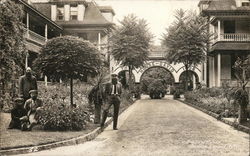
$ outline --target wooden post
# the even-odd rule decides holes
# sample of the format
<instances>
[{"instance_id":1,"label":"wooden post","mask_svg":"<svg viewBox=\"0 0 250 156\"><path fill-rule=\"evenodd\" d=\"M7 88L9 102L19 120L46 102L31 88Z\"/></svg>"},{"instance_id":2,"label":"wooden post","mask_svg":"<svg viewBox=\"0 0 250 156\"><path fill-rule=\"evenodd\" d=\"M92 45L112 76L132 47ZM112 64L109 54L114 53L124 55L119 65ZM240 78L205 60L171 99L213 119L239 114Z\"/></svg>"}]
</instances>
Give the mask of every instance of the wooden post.
<instances>
[{"instance_id":1,"label":"wooden post","mask_svg":"<svg viewBox=\"0 0 250 156\"><path fill-rule=\"evenodd\" d=\"M27 51L25 61L25 69L27 69L28 65L28 61L29 53Z\"/></svg>"},{"instance_id":2,"label":"wooden post","mask_svg":"<svg viewBox=\"0 0 250 156\"><path fill-rule=\"evenodd\" d=\"M101 51L101 33L99 31L98 36L98 50Z\"/></svg>"},{"instance_id":3,"label":"wooden post","mask_svg":"<svg viewBox=\"0 0 250 156\"><path fill-rule=\"evenodd\" d=\"M222 40L221 39L221 23L219 19L218 21L218 41Z\"/></svg>"},{"instance_id":4,"label":"wooden post","mask_svg":"<svg viewBox=\"0 0 250 156\"><path fill-rule=\"evenodd\" d=\"M48 38L48 27L46 23L45 25L45 42L47 42Z\"/></svg>"},{"instance_id":5,"label":"wooden post","mask_svg":"<svg viewBox=\"0 0 250 156\"><path fill-rule=\"evenodd\" d=\"M26 13L26 23L27 33L26 31L27 34L28 39L29 37L29 15L30 14Z\"/></svg>"},{"instance_id":6,"label":"wooden post","mask_svg":"<svg viewBox=\"0 0 250 156\"><path fill-rule=\"evenodd\" d=\"M217 73L218 71L217 76L217 86L220 87L221 85L221 55L222 54L218 53L217 58Z\"/></svg>"}]
</instances>

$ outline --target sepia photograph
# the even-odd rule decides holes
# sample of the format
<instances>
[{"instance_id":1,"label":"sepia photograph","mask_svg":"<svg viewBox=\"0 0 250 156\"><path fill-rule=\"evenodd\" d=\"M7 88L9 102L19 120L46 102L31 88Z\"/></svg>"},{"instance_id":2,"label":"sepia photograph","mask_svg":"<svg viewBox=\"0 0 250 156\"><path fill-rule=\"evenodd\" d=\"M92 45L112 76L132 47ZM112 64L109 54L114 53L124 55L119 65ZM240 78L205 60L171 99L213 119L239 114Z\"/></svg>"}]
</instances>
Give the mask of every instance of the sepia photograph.
<instances>
[{"instance_id":1,"label":"sepia photograph","mask_svg":"<svg viewBox=\"0 0 250 156\"><path fill-rule=\"evenodd\" d=\"M0 156L158 156L250 156L250 0L0 0L0 135Z\"/></svg>"}]
</instances>

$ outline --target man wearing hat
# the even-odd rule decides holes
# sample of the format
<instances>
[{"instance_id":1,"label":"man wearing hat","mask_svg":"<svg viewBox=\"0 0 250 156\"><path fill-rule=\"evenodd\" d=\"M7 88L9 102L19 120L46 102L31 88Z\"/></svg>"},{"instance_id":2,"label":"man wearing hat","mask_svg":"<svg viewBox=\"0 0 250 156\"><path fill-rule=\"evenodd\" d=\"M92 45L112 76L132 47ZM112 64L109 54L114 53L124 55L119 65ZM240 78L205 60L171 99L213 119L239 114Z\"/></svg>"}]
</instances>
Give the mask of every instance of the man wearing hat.
<instances>
[{"instance_id":1,"label":"man wearing hat","mask_svg":"<svg viewBox=\"0 0 250 156\"><path fill-rule=\"evenodd\" d=\"M32 90L37 90L37 81L35 77L33 76L32 75L32 71L30 67L27 67L25 75L21 76L19 80L19 90L20 98L21 96L24 100L25 101L29 99L30 97L29 91Z\"/></svg>"},{"instance_id":2,"label":"man wearing hat","mask_svg":"<svg viewBox=\"0 0 250 156\"><path fill-rule=\"evenodd\" d=\"M24 100L23 98L16 98L15 101L14 107L11 111L11 121L9 125L8 129L23 129L21 130L25 129L24 125L27 125L28 119L26 115L27 115L27 111L23 108Z\"/></svg>"},{"instance_id":3,"label":"man wearing hat","mask_svg":"<svg viewBox=\"0 0 250 156\"><path fill-rule=\"evenodd\" d=\"M37 124L37 113L40 109L42 106L42 102L38 97L37 99L38 94L37 90L33 90L29 91L31 98L26 101L24 107L24 108L27 112L27 115L29 119L30 123L29 129L31 130L33 126Z\"/></svg>"},{"instance_id":4,"label":"man wearing hat","mask_svg":"<svg viewBox=\"0 0 250 156\"><path fill-rule=\"evenodd\" d=\"M111 77L111 82L105 84L105 88L104 92L105 96L104 101L104 109L102 119L101 126L103 129L108 113L109 110L112 105L114 106L113 123L113 130L117 130L117 124L119 111L120 103L121 99L122 87L121 83L118 82L118 78L117 74L112 74Z\"/></svg>"}]
</instances>

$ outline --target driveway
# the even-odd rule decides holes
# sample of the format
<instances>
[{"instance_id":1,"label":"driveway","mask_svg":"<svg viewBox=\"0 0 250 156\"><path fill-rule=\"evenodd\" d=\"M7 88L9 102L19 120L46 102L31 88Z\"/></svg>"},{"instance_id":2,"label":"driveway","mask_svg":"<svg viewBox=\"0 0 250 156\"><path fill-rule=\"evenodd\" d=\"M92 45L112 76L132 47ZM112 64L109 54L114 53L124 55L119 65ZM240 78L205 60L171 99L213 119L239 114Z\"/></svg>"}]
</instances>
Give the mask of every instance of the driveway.
<instances>
[{"instance_id":1,"label":"driveway","mask_svg":"<svg viewBox=\"0 0 250 156\"><path fill-rule=\"evenodd\" d=\"M247 156L249 153L249 136L242 132L235 130L229 126L199 111L180 102L173 100L171 96L161 100L142 99L138 101L119 117L118 125L119 131L112 131L112 125L107 128L94 140L80 145L63 147L45 151L29 154L25 154L25 156L75 156L145 156L149 155L158 156L158 155L165 156Z\"/></svg>"}]
</instances>

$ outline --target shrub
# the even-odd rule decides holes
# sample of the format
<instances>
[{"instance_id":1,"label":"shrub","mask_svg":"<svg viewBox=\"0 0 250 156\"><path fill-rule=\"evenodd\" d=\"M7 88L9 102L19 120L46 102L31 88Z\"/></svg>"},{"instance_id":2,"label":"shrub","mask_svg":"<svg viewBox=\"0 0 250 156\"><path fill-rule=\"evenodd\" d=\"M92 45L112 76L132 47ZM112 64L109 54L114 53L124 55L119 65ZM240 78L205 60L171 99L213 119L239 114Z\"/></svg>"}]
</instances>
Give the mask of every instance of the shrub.
<instances>
[{"instance_id":1,"label":"shrub","mask_svg":"<svg viewBox=\"0 0 250 156\"><path fill-rule=\"evenodd\" d=\"M185 100L186 101L205 109L213 112L219 114L225 114L225 111L227 116L233 116L237 115L236 109L237 111L237 107L235 104L229 100L231 98L227 97L230 95L225 94L225 92L229 92L223 88L200 88L202 89L187 92L184 94Z\"/></svg>"},{"instance_id":2,"label":"shrub","mask_svg":"<svg viewBox=\"0 0 250 156\"><path fill-rule=\"evenodd\" d=\"M180 98L180 95L181 93L179 89L176 89L175 91L174 89L173 98L176 99Z\"/></svg>"},{"instance_id":3,"label":"shrub","mask_svg":"<svg viewBox=\"0 0 250 156\"><path fill-rule=\"evenodd\" d=\"M148 90L148 92L151 98L154 99L159 99L163 97L164 94L165 96L166 91L165 93L165 88L161 80L155 80L149 85Z\"/></svg>"},{"instance_id":4,"label":"shrub","mask_svg":"<svg viewBox=\"0 0 250 156\"><path fill-rule=\"evenodd\" d=\"M50 100L44 101L44 104L41 110L38 114L38 122L43 126L45 130L55 130L59 131L76 130L82 130L86 128L86 124L89 120L90 122L90 117L86 107L83 106L73 107L70 106L70 103L66 102L68 103L63 102L63 100L53 99L55 100L51 99Z\"/></svg>"},{"instance_id":5,"label":"shrub","mask_svg":"<svg viewBox=\"0 0 250 156\"><path fill-rule=\"evenodd\" d=\"M88 103L87 97L88 93L92 87L86 83L76 82L74 85L73 98L74 96L74 102L77 107L73 109L70 105L70 93L68 85L55 83L51 84L50 82L46 88L43 83L39 82L38 85L39 94L38 97L42 99L43 103L43 107L39 113L39 123L43 126L45 130L58 130L62 131L71 130L80 130L85 129L86 124L90 119L90 115L94 113L94 107Z\"/></svg>"}]
</instances>

